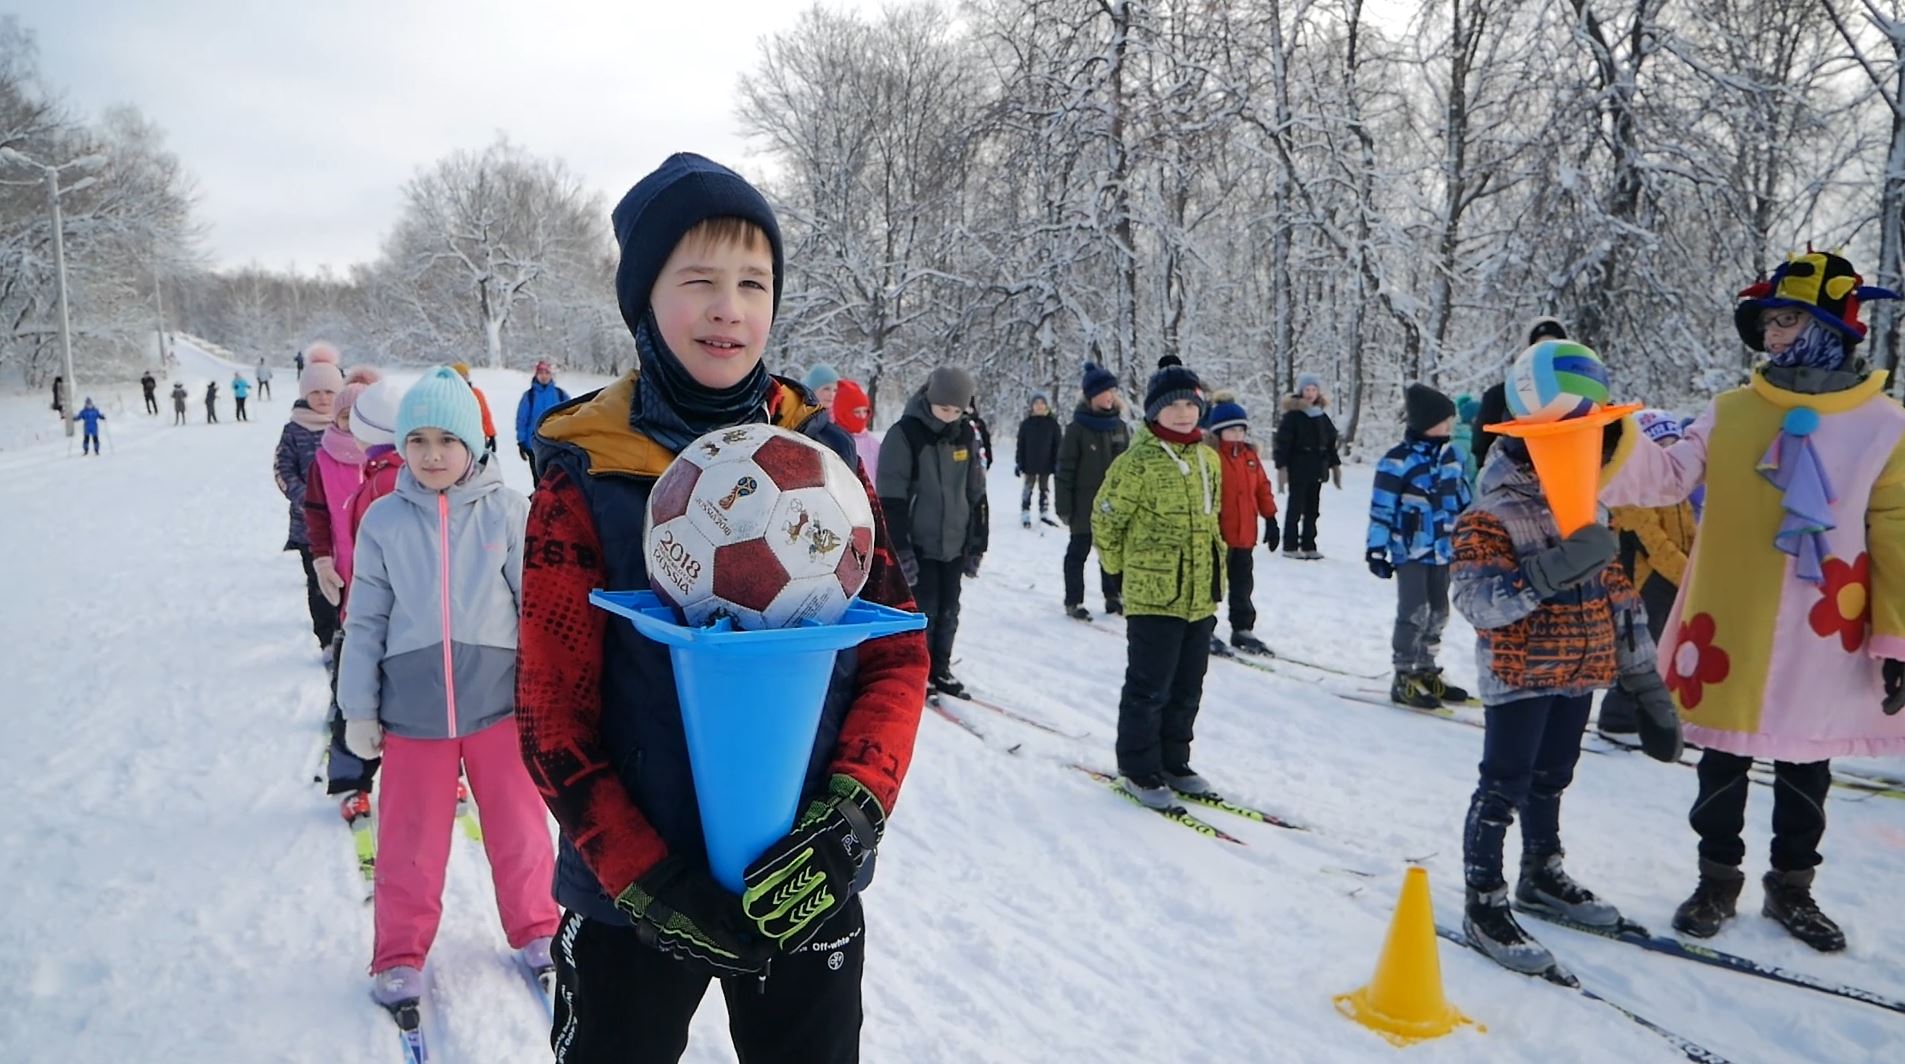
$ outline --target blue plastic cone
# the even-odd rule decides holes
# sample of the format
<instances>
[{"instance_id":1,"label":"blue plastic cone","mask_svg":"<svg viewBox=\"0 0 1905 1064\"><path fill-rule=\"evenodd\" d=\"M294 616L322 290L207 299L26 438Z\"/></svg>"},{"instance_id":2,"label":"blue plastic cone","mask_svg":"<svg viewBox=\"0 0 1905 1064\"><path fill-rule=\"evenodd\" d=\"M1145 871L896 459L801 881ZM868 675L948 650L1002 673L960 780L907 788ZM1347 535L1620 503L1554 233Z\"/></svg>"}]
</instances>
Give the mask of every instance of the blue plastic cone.
<instances>
[{"instance_id":1,"label":"blue plastic cone","mask_svg":"<svg viewBox=\"0 0 1905 1064\"><path fill-rule=\"evenodd\" d=\"M701 629L679 625L674 610L651 592L591 591L590 603L627 618L643 636L669 647L710 866L715 879L738 894L743 890L744 871L768 846L792 830L824 701L838 651L878 637L925 628L925 616L854 599L839 622L760 631L737 631L725 620Z\"/></svg>"}]
</instances>

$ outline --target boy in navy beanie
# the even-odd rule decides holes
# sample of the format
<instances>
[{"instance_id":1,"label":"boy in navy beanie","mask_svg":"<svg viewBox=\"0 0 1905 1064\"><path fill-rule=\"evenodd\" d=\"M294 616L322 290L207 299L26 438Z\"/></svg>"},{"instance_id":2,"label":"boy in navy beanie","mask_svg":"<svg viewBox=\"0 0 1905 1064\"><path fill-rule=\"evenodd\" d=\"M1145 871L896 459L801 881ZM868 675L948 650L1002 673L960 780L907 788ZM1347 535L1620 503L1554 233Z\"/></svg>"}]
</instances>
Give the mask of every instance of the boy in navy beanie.
<instances>
[{"instance_id":1,"label":"boy in navy beanie","mask_svg":"<svg viewBox=\"0 0 1905 1064\"><path fill-rule=\"evenodd\" d=\"M1397 580L1398 604L1392 639L1393 678L1391 699L1414 708L1438 709L1444 701L1466 702L1469 693L1444 681L1436 658L1448 616L1454 526L1472 500L1463 460L1450 442L1456 416L1455 402L1429 386L1411 383L1405 391L1405 439L1387 452L1377 467L1371 501L1365 561L1375 577Z\"/></svg>"},{"instance_id":2,"label":"boy in navy beanie","mask_svg":"<svg viewBox=\"0 0 1905 1064\"><path fill-rule=\"evenodd\" d=\"M1068 617L1087 622L1092 616L1083 605L1085 594L1084 567L1093 546L1091 523L1094 501L1112 461L1129 447L1130 431L1119 411L1121 402L1116 375L1089 361L1083 368L1081 385L1082 397L1061 437L1054 481L1054 504L1057 515L1071 533L1063 564L1064 608ZM1122 613L1121 577L1100 568L1100 586L1107 614Z\"/></svg>"},{"instance_id":3,"label":"boy in navy beanie","mask_svg":"<svg viewBox=\"0 0 1905 1064\"><path fill-rule=\"evenodd\" d=\"M771 376L761 363L786 271L780 232L768 202L739 175L696 154L674 154L629 191L611 215L621 255L616 274L617 303L637 345L639 367L608 387L557 406L544 416L530 441L541 476L528 517L517 685L522 754L562 832L554 892L565 911L555 954L555 1026L566 1062L677 1060L710 978L723 979L736 1053L748 1061L843 1062L857 1060L864 953L860 894L872 880L878 842L909 765L928 678L926 643L919 631L867 641L830 682L811 754L798 825L748 868L741 897L716 883L709 870L669 653L587 602L590 588L639 589L649 586L642 528L650 489L678 453L710 430L762 422L810 436L858 468L853 442L795 380ZM914 608L871 489L876 530L871 571L861 597L887 606ZM803 948L819 935L825 950Z\"/></svg>"}]
</instances>

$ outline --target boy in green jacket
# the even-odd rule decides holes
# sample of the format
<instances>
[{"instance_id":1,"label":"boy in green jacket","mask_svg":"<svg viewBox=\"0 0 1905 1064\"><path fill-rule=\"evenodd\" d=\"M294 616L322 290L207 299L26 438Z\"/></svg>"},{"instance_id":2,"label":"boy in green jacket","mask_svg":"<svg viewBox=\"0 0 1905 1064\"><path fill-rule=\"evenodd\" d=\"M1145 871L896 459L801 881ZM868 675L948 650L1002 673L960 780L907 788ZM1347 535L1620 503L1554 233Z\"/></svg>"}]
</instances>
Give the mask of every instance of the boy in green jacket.
<instances>
[{"instance_id":1,"label":"boy in green jacket","mask_svg":"<svg viewBox=\"0 0 1905 1064\"><path fill-rule=\"evenodd\" d=\"M1120 705L1116 749L1121 785L1143 805L1161 810L1174 805L1173 792L1208 794L1211 785L1191 769L1189 755L1215 623L1215 606L1223 594L1225 546L1220 527L1222 465L1216 451L1200 445L1199 423L1209 404L1202 382L1174 356L1166 356L1149 382L1145 398L1145 420L1128 449L1112 463L1096 499L1092 520L1093 536L1106 572L1122 575L1128 638L1128 664Z\"/></svg>"}]
</instances>

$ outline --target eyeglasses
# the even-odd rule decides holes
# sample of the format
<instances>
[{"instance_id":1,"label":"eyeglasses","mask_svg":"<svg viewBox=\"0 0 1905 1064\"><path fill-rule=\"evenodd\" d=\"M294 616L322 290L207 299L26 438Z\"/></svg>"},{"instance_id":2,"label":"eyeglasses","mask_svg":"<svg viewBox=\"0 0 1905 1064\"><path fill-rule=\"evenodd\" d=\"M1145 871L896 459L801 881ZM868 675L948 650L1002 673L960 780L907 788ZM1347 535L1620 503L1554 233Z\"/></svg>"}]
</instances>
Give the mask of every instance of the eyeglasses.
<instances>
[{"instance_id":1,"label":"eyeglasses","mask_svg":"<svg viewBox=\"0 0 1905 1064\"><path fill-rule=\"evenodd\" d=\"M1761 323L1762 329L1768 328L1789 329L1797 327L1805 319L1802 311L1792 308L1776 308L1764 311L1761 316Z\"/></svg>"}]
</instances>

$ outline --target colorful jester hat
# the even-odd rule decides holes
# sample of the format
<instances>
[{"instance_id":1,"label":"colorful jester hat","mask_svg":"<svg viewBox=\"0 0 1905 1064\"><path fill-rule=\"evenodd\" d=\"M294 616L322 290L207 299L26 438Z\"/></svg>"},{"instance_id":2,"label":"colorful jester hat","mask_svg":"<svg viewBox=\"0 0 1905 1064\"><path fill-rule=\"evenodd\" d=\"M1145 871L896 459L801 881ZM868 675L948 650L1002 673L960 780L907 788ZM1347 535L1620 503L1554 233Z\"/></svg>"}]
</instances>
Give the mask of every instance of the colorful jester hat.
<instances>
[{"instance_id":1,"label":"colorful jester hat","mask_svg":"<svg viewBox=\"0 0 1905 1064\"><path fill-rule=\"evenodd\" d=\"M1837 332L1848 349L1862 342L1868 331L1858 316L1862 301L1900 298L1899 294L1884 288L1867 286L1848 260L1833 252L1816 252L1810 248L1803 254L1794 254L1775 269L1772 275L1737 293L1740 300L1734 311L1736 330L1750 349L1765 351L1760 315L1763 310L1781 307L1801 308Z\"/></svg>"}]
</instances>

